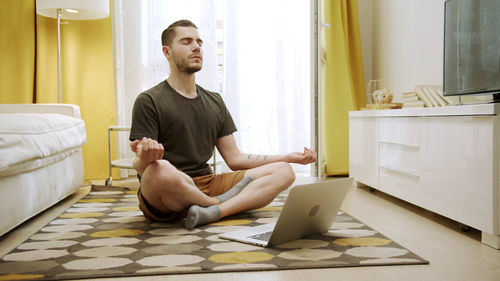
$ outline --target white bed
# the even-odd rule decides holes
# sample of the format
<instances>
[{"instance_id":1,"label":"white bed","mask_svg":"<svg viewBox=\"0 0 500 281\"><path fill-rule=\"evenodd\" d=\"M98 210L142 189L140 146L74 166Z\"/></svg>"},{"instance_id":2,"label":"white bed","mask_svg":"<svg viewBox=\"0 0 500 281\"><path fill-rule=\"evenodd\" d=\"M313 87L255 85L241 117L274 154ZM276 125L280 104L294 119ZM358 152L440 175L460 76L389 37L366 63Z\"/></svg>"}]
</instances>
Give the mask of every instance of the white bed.
<instances>
[{"instance_id":1,"label":"white bed","mask_svg":"<svg viewBox=\"0 0 500 281\"><path fill-rule=\"evenodd\" d=\"M75 105L63 104L0 104L0 212L1 216L0 227L0 236L4 234L23 222L60 201L78 189L83 184L83 162L81 148L86 142L85 123L81 120L79 107Z\"/></svg>"}]
</instances>

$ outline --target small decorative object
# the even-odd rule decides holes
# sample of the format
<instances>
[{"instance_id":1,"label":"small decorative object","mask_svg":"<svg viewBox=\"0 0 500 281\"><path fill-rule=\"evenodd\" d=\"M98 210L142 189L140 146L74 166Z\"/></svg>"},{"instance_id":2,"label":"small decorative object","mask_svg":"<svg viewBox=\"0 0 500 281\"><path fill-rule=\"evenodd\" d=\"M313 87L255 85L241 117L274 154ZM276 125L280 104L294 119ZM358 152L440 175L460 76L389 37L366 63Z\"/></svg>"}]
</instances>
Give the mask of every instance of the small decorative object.
<instances>
[{"instance_id":1,"label":"small decorative object","mask_svg":"<svg viewBox=\"0 0 500 281\"><path fill-rule=\"evenodd\" d=\"M361 110L375 110L394 109L398 109L402 108L402 103L392 103L393 97L394 97L392 92L389 88L385 87L385 80L370 80L367 86L367 103L366 107L362 107Z\"/></svg>"},{"instance_id":2,"label":"small decorative object","mask_svg":"<svg viewBox=\"0 0 500 281\"><path fill-rule=\"evenodd\" d=\"M385 88L381 90L377 90L373 92L373 98L376 104L388 104L392 102L393 98L393 93L387 88Z\"/></svg>"},{"instance_id":3,"label":"small decorative object","mask_svg":"<svg viewBox=\"0 0 500 281\"><path fill-rule=\"evenodd\" d=\"M385 86L385 82L386 81L378 79L380 80L370 80L367 86L367 96L366 94L367 100L367 104L374 104L378 103L374 100L374 93L379 90L382 90Z\"/></svg>"}]
</instances>

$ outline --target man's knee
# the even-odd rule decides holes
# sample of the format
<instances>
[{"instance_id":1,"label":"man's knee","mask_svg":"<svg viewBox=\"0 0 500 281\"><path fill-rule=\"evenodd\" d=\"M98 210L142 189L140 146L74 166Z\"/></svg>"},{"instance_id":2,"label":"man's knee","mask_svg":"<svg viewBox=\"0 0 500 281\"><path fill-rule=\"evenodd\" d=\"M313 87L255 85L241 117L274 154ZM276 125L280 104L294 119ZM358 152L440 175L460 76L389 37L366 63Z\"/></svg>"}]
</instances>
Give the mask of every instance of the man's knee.
<instances>
[{"instance_id":1,"label":"man's knee","mask_svg":"<svg viewBox=\"0 0 500 281\"><path fill-rule=\"evenodd\" d=\"M277 172L279 173L281 177L284 181L287 186L291 185L295 180L295 174L290 164L285 162L280 162L276 164L278 164L278 168Z\"/></svg>"},{"instance_id":2,"label":"man's knee","mask_svg":"<svg viewBox=\"0 0 500 281\"><path fill-rule=\"evenodd\" d=\"M163 189L175 185L178 180L176 176L178 170L171 164L165 160L158 160L148 165L141 178L141 185L147 186L150 188L159 189Z\"/></svg>"}]
</instances>

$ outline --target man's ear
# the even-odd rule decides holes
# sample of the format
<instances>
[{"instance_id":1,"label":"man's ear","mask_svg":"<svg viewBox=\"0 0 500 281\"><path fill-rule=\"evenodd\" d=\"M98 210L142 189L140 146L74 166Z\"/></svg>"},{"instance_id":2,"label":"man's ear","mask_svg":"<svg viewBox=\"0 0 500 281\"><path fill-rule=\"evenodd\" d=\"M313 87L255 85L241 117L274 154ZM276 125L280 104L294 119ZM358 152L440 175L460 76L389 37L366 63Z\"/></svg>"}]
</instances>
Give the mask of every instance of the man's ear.
<instances>
[{"instance_id":1,"label":"man's ear","mask_svg":"<svg viewBox=\"0 0 500 281\"><path fill-rule=\"evenodd\" d=\"M162 46L162 51L164 55L167 59L170 59L171 55L170 51L171 53L171 51L169 47L167 46Z\"/></svg>"}]
</instances>

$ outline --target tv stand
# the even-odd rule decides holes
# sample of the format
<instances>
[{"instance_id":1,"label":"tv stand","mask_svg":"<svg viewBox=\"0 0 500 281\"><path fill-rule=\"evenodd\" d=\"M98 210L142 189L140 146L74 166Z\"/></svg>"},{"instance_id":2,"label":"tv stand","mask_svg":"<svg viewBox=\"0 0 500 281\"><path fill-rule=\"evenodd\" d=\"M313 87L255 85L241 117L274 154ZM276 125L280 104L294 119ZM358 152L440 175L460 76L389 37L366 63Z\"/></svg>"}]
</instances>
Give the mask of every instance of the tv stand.
<instances>
[{"instance_id":1,"label":"tv stand","mask_svg":"<svg viewBox=\"0 0 500 281\"><path fill-rule=\"evenodd\" d=\"M500 248L500 144L500 104L495 103L427 108L419 108L365 111L354 111L349 113L349 163L350 175L358 182L454 220L466 226L474 227L482 232L482 242L497 249Z\"/></svg>"}]
</instances>

